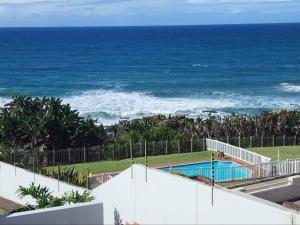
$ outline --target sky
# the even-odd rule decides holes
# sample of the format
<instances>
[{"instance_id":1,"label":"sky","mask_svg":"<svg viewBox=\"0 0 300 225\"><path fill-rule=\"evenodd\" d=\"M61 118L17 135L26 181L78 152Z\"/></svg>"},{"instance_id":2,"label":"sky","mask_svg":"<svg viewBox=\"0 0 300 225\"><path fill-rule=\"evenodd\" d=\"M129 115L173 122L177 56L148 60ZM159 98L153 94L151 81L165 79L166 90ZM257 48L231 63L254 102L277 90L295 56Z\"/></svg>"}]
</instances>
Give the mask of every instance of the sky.
<instances>
[{"instance_id":1,"label":"sky","mask_svg":"<svg viewBox=\"0 0 300 225\"><path fill-rule=\"evenodd\" d=\"M253 23L275 23L300 22L300 0L0 0L0 27L63 26L131 26L154 25L190 25L213 24L230 24Z\"/></svg>"}]
</instances>

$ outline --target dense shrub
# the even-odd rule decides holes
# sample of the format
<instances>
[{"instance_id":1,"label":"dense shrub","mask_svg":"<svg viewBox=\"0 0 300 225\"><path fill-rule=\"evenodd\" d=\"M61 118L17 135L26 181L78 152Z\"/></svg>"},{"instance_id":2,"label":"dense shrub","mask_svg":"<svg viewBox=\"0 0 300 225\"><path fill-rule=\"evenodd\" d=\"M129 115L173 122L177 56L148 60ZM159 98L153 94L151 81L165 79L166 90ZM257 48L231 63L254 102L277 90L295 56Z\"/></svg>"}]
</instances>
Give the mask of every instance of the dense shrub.
<instances>
[{"instance_id":1,"label":"dense shrub","mask_svg":"<svg viewBox=\"0 0 300 225\"><path fill-rule=\"evenodd\" d=\"M104 127L95 125L95 121L90 118L81 117L76 110L72 110L69 104L63 104L61 100L57 98L36 98L21 96L15 96L10 103L6 104L0 111L0 142L4 145L14 148L21 146L26 149L45 151L54 149L57 150L75 146L80 147L85 145L90 146L104 144L106 140L106 133Z\"/></svg>"},{"instance_id":2,"label":"dense shrub","mask_svg":"<svg viewBox=\"0 0 300 225\"><path fill-rule=\"evenodd\" d=\"M36 200L36 205L26 204L25 205L15 209L10 212L11 213L21 212L26 211L38 209L55 207L64 205L65 204L77 203L88 202L94 200L94 197L90 195L89 191L85 191L81 194L77 192L79 191L73 191L65 193L62 197L54 197L51 193L47 187L43 187L40 185L36 185L32 182L28 188L22 186L21 185L17 191L18 197L23 198L27 196L30 196Z\"/></svg>"},{"instance_id":3,"label":"dense shrub","mask_svg":"<svg viewBox=\"0 0 300 225\"><path fill-rule=\"evenodd\" d=\"M206 118L191 119L184 116L165 116L161 115L129 121L121 121L117 124L109 127L108 130L115 133L116 139L121 142L128 142L129 139L136 141L145 139L150 140L182 139L193 136L204 137L211 137L220 139L231 138L236 138L240 136L244 137L265 135L266 136L284 136L282 135L291 136L298 135L300 128L300 111L296 110L277 110L279 111L263 112L257 115L243 114L233 114L223 117L211 114Z\"/></svg>"}]
</instances>

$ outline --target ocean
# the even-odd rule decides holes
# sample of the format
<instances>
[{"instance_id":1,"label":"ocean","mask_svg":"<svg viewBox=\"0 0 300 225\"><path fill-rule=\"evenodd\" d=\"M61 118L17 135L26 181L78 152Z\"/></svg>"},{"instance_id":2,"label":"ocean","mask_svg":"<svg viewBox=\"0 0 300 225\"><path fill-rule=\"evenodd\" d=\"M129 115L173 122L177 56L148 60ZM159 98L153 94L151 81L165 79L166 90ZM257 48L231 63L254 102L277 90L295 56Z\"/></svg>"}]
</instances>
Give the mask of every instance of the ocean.
<instances>
[{"instance_id":1,"label":"ocean","mask_svg":"<svg viewBox=\"0 0 300 225\"><path fill-rule=\"evenodd\" d=\"M300 24L263 24L261 25L232 25L186 26L136 27L98 27L56 28L0 28L0 105L4 105L14 95L47 96L60 97L83 115L97 118L99 123L108 124L116 123L120 119L130 119L157 114L184 114L190 117L207 116L207 111L215 111L222 116L232 112L256 114L262 111L283 108L300 109Z\"/></svg>"}]
</instances>

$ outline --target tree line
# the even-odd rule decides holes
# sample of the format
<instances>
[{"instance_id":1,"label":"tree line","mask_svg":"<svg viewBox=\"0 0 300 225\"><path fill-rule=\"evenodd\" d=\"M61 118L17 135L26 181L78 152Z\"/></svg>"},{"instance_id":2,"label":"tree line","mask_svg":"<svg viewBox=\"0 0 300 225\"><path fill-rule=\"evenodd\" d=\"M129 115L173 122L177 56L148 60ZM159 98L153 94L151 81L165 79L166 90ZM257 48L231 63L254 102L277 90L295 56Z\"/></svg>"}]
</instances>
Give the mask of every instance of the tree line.
<instances>
[{"instance_id":1,"label":"tree line","mask_svg":"<svg viewBox=\"0 0 300 225\"><path fill-rule=\"evenodd\" d=\"M153 140L157 141L162 140L187 139L193 136L214 138L221 140L232 139L240 137L263 136L294 136L299 134L300 128L300 110L275 110L270 112L263 112L257 115L243 114L239 114L233 113L223 117L217 115L209 114L207 118L203 118L199 117L195 119L189 118L185 116L168 116L160 115L129 121L121 121L117 124L109 127L108 130L116 134L116 140L121 143L128 143L130 139L134 142L137 142L143 140Z\"/></svg>"}]
</instances>

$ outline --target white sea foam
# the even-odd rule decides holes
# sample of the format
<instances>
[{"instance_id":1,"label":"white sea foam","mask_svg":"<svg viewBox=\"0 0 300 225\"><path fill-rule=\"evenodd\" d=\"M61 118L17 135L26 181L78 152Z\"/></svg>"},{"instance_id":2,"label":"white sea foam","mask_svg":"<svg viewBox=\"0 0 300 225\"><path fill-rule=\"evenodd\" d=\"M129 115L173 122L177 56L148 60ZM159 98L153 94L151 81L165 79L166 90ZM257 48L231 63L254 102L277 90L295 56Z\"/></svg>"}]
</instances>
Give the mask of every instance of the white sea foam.
<instances>
[{"instance_id":1,"label":"white sea foam","mask_svg":"<svg viewBox=\"0 0 300 225\"><path fill-rule=\"evenodd\" d=\"M2 107L6 104L10 102L11 98L5 97L0 97L0 107Z\"/></svg>"},{"instance_id":2,"label":"white sea foam","mask_svg":"<svg viewBox=\"0 0 300 225\"><path fill-rule=\"evenodd\" d=\"M195 63L197 64L192 64L193 67L201 67L205 68L209 66L207 64L203 64Z\"/></svg>"},{"instance_id":3,"label":"white sea foam","mask_svg":"<svg viewBox=\"0 0 300 225\"><path fill-rule=\"evenodd\" d=\"M285 90L283 91L294 92L300 92L300 85L293 84L289 83L281 83L280 85L281 89Z\"/></svg>"},{"instance_id":4,"label":"white sea foam","mask_svg":"<svg viewBox=\"0 0 300 225\"><path fill-rule=\"evenodd\" d=\"M163 114L167 115L170 114L184 114L193 117L200 115L203 115L203 110L216 110L218 113L236 111L235 109L256 109L267 108L271 109L284 108L294 108L300 105L300 99L294 99L278 98L259 96L253 96L237 95L231 94L218 96L190 98L162 98L156 97L143 93L133 92L133 93L113 91L100 90L96 91L89 91L76 95L64 98L64 101L71 104L70 105L85 115L90 115L95 118L99 118L99 122L106 124L111 124L116 122L121 118L132 119L148 115Z\"/></svg>"},{"instance_id":5,"label":"white sea foam","mask_svg":"<svg viewBox=\"0 0 300 225\"><path fill-rule=\"evenodd\" d=\"M64 101L70 103L71 106L77 109L82 113L96 115L100 112L104 112L108 114L110 118L100 118L101 122L106 124L109 123L116 122L121 118L126 118L131 119L147 115L162 114L200 114L203 110L207 110L222 107L233 107L237 104L232 100L216 99L213 101L210 99L202 99L176 98L161 98L155 97L142 93L132 93L109 91L100 90L96 91L90 91L82 93L81 95L64 98Z\"/></svg>"},{"instance_id":6,"label":"white sea foam","mask_svg":"<svg viewBox=\"0 0 300 225\"><path fill-rule=\"evenodd\" d=\"M145 116L158 114L173 115L184 114L190 117L195 117L199 116L206 117L207 113L202 112L206 110L216 110L219 115L225 115L230 112L237 112L244 111L252 112L256 109L266 109L293 108L300 109L300 97L277 97L255 96L218 92L219 93L214 93L210 96L200 94L190 98L167 98L155 97L146 93L135 92L127 93L129 92L116 91L98 90L96 91L88 91L63 97L63 101L70 104L73 108L78 110L83 115L89 115L95 118L99 118L98 122L106 125L116 123L122 118L131 119L138 118ZM9 102L12 99L4 97L0 97L0 107Z\"/></svg>"}]
</instances>

